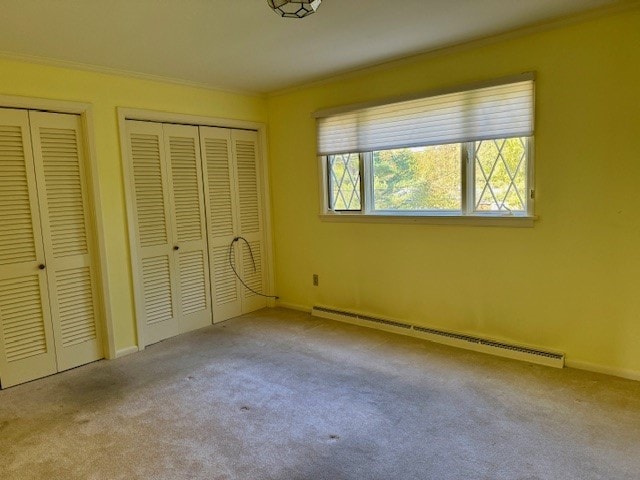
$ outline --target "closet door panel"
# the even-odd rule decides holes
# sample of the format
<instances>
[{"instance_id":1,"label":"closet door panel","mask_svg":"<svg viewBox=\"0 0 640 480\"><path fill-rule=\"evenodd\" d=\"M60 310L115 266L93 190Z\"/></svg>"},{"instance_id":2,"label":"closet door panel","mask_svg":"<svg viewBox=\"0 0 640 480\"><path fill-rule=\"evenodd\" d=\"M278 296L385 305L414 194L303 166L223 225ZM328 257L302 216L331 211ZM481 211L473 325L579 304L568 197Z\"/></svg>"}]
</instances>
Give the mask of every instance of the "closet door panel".
<instances>
[{"instance_id":1,"label":"closet door panel","mask_svg":"<svg viewBox=\"0 0 640 480\"><path fill-rule=\"evenodd\" d=\"M257 131L232 130L231 134L237 182L238 221L240 235L247 240L251 248L244 242L238 242L241 258L239 269L244 282L253 290L261 293L265 292L264 241L262 220L263 216L262 207L263 201L261 180L259 174L260 170ZM266 307L267 303L265 298L242 286L242 314Z\"/></svg>"},{"instance_id":2,"label":"closet door panel","mask_svg":"<svg viewBox=\"0 0 640 480\"><path fill-rule=\"evenodd\" d=\"M55 373L57 368L45 270L38 269L45 262L38 206L38 200L29 127L28 112L19 110L0 109L0 379L3 388Z\"/></svg>"},{"instance_id":3,"label":"closet door panel","mask_svg":"<svg viewBox=\"0 0 640 480\"><path fill-rule=\"evenodd\" d=\"M263 270L262 266L263 262L262 242L257 240L249 242L250 249L244 242L238 247L241 247L242 257L241 267L242 269L242 277L246 285L256 292L263 292ZM244 310L249 311L266 306L266 298L257 295L246 288L243 288L243 296L245 303L249 302Z\"/></svg>"},{"instance_id":4,"label":"closet door panel","mask_svg":"<svg viewBox=\"0 0 640 480\"><path fill-rule=\"evenodd\" d=\"M237 256L234 251L230 251L229 245L212 246L211 248L212 290L214 305L214 323L238 316L242 313L241 306L241 299L238 280L232 269L232 264L237 269Z\"/></svg>"},{"instance_id":5,"label":"closet door panel","mask_svg":"<svg viewBox=\"0 0 640 480\"><path fill-rule=\"evenodd\" d=\"M240 315L242 311L240 284L232 270L232 264L238 271L240 262L237 242L235 247L230 249L238 221L237 216L237 198L235 194L235 182L231 133L229 129L210 127L199 127L206 197L205 202L207 217L212 290L213 314L213 322L218 322Z\"/></svg>"},{"instance_id":6,"label":"closet door panel","mask_svg":"<svg viewBox=\"0 0 640 480\"><path fill-rule=\"evenodd\" d=\"M163 124L165 149L170 167L168 171L174 230L173 235L177 269L178 313L180 331L184 332L204 327L212 323L209 277L209 271L202 171L199 140L197 127Z\"/></svg>"},{"instance_id":7,"label":"closet door panel","mask_svg":"<svg viewBox=\"0 0 640 480\"><path fill-rule=\"evenodd\" d=\"M86 186L84 151L79 116L53 113L29 112L39 195L41 216L51 304L53 327L59 371L75 367L102 358L102 348L98 318L96 280L91 248L91 233Z\"/></svg>"},{"instance_id":8,"label":"closet door panel","mask_svg":"<svg viewBox=\"0 0 640 480\"><path fill-rule=\"evenodd\" d=\"M0 279L0 317L2 341L0 341L0 380L4 388L46 376L57 372L54 343L48 304L45 274L34 274Z\"/></svg>"},{"instance_id":9,"label":"closet door panel","mask_svg":"<svg viewBox=\"0 0 640 480\"><path fill-rule=\"evenodd\" d=\"M239 222L239 230L242 236L259 235L261 232L261 213L260 186L257 159L257 132L238 130L231 131L236 168Z\"/></svg>"},{"instance_id":10,"label":"closet door panel","mask_svg":"<svg viewBox=\"0 0 640 480\"><path fill-rule=\"evenodd\" d=\"M178 323L178 298L177 282L175 278L176 266L176 256L173 249L170 204L169 174L166 163L162 124L127 120L127 134L129 141L129 155L128 172L130 185L133 195L133 222L135 226L136 264L133 269L133 275L136 286L136 311L138 319L144 326L142 344L148 345L178 334L180 330Z\"/></svg>"}]
</instances>

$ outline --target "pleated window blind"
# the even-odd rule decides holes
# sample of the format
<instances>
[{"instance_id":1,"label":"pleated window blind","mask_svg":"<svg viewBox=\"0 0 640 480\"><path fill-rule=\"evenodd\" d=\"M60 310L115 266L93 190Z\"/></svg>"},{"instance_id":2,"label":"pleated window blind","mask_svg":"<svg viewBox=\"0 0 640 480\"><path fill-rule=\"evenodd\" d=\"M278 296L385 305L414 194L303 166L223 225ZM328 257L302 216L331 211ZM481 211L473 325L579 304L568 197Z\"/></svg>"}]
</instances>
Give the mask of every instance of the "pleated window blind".
<instances>
[{"instance_id":1,"label":"pleated window blind","mask_svg":"<svg viewBox=\"0 0 640 480\"><path fill-rule=\"evenodd\" d=\"M401 148L468 142L490 139L516 137L532 137L534 132L534 73L527 73L469 89L460 89L389 103L350 106L316 112L318 131L318 154L322 156L349 153L358 153Z\"/></svg>"}]
</instances>

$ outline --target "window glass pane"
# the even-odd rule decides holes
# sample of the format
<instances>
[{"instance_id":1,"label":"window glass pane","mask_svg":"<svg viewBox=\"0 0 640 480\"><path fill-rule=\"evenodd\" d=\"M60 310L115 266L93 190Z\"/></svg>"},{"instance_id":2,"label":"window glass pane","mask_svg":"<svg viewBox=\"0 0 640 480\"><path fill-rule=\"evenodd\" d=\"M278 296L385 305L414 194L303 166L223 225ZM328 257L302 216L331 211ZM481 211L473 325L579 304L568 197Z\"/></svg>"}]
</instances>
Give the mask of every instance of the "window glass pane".
<instances>
[{"instance_id":1,"label":"window glass pane","mask_svg":"<svg viewBox=\"0 0 640 480\"><path fill-rule=\"evenodd\" d=\"M461 144L448 144L426 147L397 149L374 152L372 156L374 209L397 211L401 210L412 211L426 210L437 211L461 211Z\"/></svg>"},{"instance_id":2,"label":"window glass pane","mask_svg":"<svg viewBox=\"0 0 640 480\"><path fill-rule=\"evenodd\" d=\"M526 138L499 139L475 142L475 198L474 203L476 211L510 211L522 213L526 210L526 177L527 171Z\"/></svg>"},{"instance_id":3,"label":"window glass pane","mask_svg":"<svg viewBox=\"0 0 640 480\"><path fill-rule=\"evenodd\" d=\"M329 194L330 208L334 210L340 210L361 211L360 164L360 159L359 154L348 154L332 155L328 156L329 184Z\"/></svg>"}]
</instances>

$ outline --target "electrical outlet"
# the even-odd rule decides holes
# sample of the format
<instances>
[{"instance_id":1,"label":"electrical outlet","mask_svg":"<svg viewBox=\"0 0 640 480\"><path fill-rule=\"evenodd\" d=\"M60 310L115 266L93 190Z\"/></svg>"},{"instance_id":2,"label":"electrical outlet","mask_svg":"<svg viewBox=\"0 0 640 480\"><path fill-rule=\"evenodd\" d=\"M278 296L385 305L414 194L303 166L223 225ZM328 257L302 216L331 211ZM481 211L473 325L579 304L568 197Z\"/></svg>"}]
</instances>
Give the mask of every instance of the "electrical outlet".
<instances>
[{"instance_id":1,"label":"electrical outlet","mask_svg":"<svg viewBox=\"0 0 640 480\"><path fill-rule=\"evenodd\" d=\"M319 284L319 278L318 274L313 274L313 286L318 286Z\"/></svg>"}]
</instances>

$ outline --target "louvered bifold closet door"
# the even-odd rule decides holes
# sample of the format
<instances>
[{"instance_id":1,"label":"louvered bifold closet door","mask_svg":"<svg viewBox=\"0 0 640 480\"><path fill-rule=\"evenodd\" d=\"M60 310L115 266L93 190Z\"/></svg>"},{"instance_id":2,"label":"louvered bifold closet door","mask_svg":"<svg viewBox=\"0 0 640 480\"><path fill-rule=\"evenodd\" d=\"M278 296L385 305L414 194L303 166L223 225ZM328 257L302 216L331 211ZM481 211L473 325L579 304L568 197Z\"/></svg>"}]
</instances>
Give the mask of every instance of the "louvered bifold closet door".
<instances>
[{"instance_id":1,"label":"louvered bifold closet door","mask_svg":"<svg viewBox=\"0 0 640 480\"><path fill-rule=\"evenodd\" d=\"M29 112L39 196L41 219L46 261L46 267L51 303L52 321L59 372L103 358L98 312L97 273L92 250L93 244L86 175L80 116L54 113Z\"/></svg>"},{"instance_id":2,"label":"louvered bifold closet door","mask_svg":"<svg viewBox=\"0 0 640 480\"><path fill-rule=\"evenodd\" d=\"M205 201L208 229L209 253L211 272L211 282L213 309L213 322L219 322L240 315L242 311L240 284L232 270L230 260L236 268L239 268L239 258L237 245L230 259L230 247L235 235L237 222L236 218L237 206L234 171L232 157L232 149L231 130L222 128L208 127L200 127L200 140L203 163L204 180L206 197Z\"/></svg>"},{"instance_id":3,"label":"louvered bifold closet door","mask_svg":"<svg viewBox=\"0 0 640 480\"><path fill-rule=\"evenodd\" d=\"M38 200L27 111L0 109L0 379L3 388L57 372L46 276L46 271L39 268L45 261L38 206Z\"/></svg>"},{"instance_id":4,"label":"louvered bifold closet door","mask_svg":"<svg viewBox=\"0 0 640 480\"><path fill-rule=\"evenodd\" d=\"M262 185L260 175L261 170L258 137L257 132L244 130L231 130L231 136L237 186L237 192L239 234L249 242L250 250L245 242L240 243L240 261L239 270L244 281L252 290L242 287L242 314L263 308L267 305L266 298L253 292L265 293L265 262L263 220L263 204Z\"/></svg>"},{"instance_id":5,"label":"louvered bifold closet door","mask_svg":"<svg viewBox=\"0 0 640 480\"><path fill-rule=\"evenodd\" d=\"M184 332L204 327L212 323L212 316L210 294L209 273L202 171L198 130L196 126L175 125L163 124L165 149L169 166L167 173L169 181L173 231L174 251L177 270L177 309L180 331Z\"/></svg>"},{"instance_id":6,"label":"louvered bifold closet door","mask_svg":"<svg viewBox=\"0 0 640 480\"><path fill-rule=\"evenodd\" d=\"M137 321L143 325L141 344L148 345L179 333L176 270L177 256L173 249L172 227L171 222L169 176L165 155L163 128L162 124L127 120L127 133L129 142L128 175L129 190L132 191L133 217L135 244L133 276L135 287Z\"/></svg>"}]
</instances>

